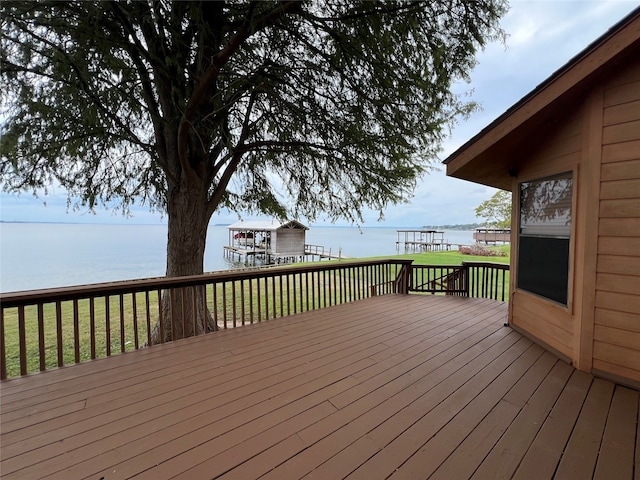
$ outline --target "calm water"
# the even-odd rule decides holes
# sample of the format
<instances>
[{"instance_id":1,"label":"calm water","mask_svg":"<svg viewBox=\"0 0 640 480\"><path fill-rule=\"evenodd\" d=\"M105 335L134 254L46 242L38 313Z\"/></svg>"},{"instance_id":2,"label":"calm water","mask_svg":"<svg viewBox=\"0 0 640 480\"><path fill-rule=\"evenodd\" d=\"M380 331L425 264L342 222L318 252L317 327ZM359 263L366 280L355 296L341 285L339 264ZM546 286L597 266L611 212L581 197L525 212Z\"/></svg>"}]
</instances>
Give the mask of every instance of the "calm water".
<instances>
[{"instance_id":1,"label":"calm water","mask_svg":"<svg viewBox=\"0 0 640 480\"><path fill-rule=\"evenodd\" d=\"M167 226L157 225L32 224L24 223L1 223L0 228L0 288L3 292L162 276L165 270ZM397 238L396 228L387 228L311 227L306 236L306 243L323 246L337 254L340 250L345 257L362 257L397 254L396 244ZM205 271L224 270L240 266L227 261L223 254L223 246L229 243L227 227L222 226L211 226L208 230L208 237L205 255ZM444 238L451 243L472 244L472 231L446 231Z\"/></svg>"}]
</instances>

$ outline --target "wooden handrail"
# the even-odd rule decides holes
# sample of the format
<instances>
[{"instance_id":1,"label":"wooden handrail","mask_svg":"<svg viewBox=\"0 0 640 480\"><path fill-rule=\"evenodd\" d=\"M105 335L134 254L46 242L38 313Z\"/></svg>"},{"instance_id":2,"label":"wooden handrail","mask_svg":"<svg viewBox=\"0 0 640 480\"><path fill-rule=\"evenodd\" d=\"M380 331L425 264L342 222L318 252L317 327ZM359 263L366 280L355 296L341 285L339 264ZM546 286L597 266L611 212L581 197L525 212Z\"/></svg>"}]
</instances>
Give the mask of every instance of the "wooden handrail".
<instances>
[{"instance_id":1,"label":"wooden handrail","mask_svg":"<svg viewBox=\"0 0 640 480\"><path fill-rule=\"evenodd\" d=\"M408 293L408 272L412 261L403 259L382 259L369 261L327 262L303 266L286 266L274 268L228 271L192 276L146 279L7 293L0 294L0 379L6 378L140 348L151 341L151 330L163 313L161 298L168 298L171 311L208 311L211 317L209 330L225 329L369 297L374 294ZM163 324L159 321L160 339L169 333L172 339L180 338L179 333L163 332ZM196 321L182 315L181 332Z\"/></svg>"},{"instance_id":2,"label":"wooden handrail","mask_svg":"<svg viewBox=\"0 0 640 480\"><path fill-rule=\"evenodd\" d=\"M323 262L313 265L297 266L284 266L280 267L222 271L206 273L201 275L174 277L162 277L110 282L44 289L0 293L0 303L4 309L21 305L34 305L39 303L55 301L64 301L85 298L92 296L114 295L171 288L187 287L207 283L248 280L254 278L265 278L275 275L279 276L304 272L329 271L342 270L355 266L390 264L404 265L411 264L413 260L397 259L383 259L379 260L340 262L341 263Z\"/></svg>"},{"instance_id":3,"label":"wooden handrail","mask_svg":"<svg viewBox=\"0 0 640 480\"><path fill-rule=\"evenodd\" d=\"M504 301L508 300L508 288L509 282L508 273L510 269L508 264L489 262L463 262L463 266L465 267L468 280L468 296Z\"/></svg>"},{"instance_id":4,"label":"wooden handrail","mask_svg":"<svg viewBox=\"0 0 640 480\"><path fill-rule=\"evenodd\" d=\"M486 262L463 262L460 266L430 265L413 265L412 270L410 292L466 296L481 298L487 298L504 301L508 298L508 280L509 264Z\"/></svg>"},{"instance_id":5,"label":"wooden handrail","mask_svg":"<svg viewBox=\"0 0 640 480\"><path fill-rule=\"evenodd\" d=\"M483 267L492 268L498 270L502 270L507 271L511 270L509 264L503 263L492 262L472 261L467 261L462 263L463 266L476 267Z\"/></svg>"},{"instance_id":6,"label":"wooden handrail","mask_svg":"<svg viewBox=\"0 0 640 480\"><path fill-rule=\"evenodd\" d=\"M408 259L382 259L369 261L323 262L311 265L217 272L193 276L146 279L7 293L0 294L0 375L1 379L137 349L151 343L151 330L163 315L162 298L168 299L171 311L209 312L210 331L235 327L378 295L415 292L492 298L505 301L509 265L486 262L466 262L459 266L415 265ZM164 339L166 333L170 333L171 339L181 338L179 332L163 332L163 323L159 322L159 337ZM182 315L180 329L184 332L195 320Z\"/></svg>"}]
</instances>

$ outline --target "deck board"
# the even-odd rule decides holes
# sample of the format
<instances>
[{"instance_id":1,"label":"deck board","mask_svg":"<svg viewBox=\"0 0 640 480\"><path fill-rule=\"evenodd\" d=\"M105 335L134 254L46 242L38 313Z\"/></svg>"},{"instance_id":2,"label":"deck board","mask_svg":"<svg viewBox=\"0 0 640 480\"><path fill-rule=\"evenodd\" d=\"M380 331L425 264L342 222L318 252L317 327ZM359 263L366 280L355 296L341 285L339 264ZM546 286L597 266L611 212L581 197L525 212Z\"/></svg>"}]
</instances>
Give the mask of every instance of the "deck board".
<instances>
[{"instance_id":1,"label":"deck board","mask_svg":"<svg viewBox=\"0 0 640 480\"><path fill-rule=\"evenodd\" d=\"M613 383L595 378L582 408L581 414L575 425L562 459L558 467L557 478L561 479L568 478L591 478L595 469L609 408L615 387Z\"/></svg>"},{"instance_id":2,"label":"deck board","mask_svg":"<svg viewBox=\"0 0 640 480\"><path fill-rule=\"evenodd\" d=\"M319 479L522 478L638 478L638 392L579 372L503 324L507 305L489 300L449 297L389 295L295 315L2 382L0 386L1 409L0 468L3 478L167 479L172 478L280 479L309 478Z\"/></svg>"},{"instance_id":3,"label":"deck board","mask_svg":"<svg viewBox=\"0 0 640 480\"><path fill-rule=\"evenodd\" d=\"M595 479L632 478L634 467L634 443L636 439L636 427L638 419L638 392L618 385L615 390L611 404L611 410L607 420L594 476Z\"/></svg>"},{"instance_id":4,"label":"deck board","mask_svg":"<svg viewBox=\"0 0 640 480\"><path fill-rule=\"evenodd\" d=\"M464 437L461 443L454 445L455 449L438 467L430 478L444 480L456 478L470 478L504 433L526 403L557 362L557 358L549 352L544 352L510 390L478 424L473 429L458 431L455 424L449 425L430 441L434 448L440 448L439 443L445 435L449 437L460 438Z\"/></svg>"},{"instance_id":5,"label":"deck board","mask_svg":"<svg viewBox=\"0 0 640 480\"><path fill-rule=\"evenodd\" d=\"M577 371L573 373L541 428L538 434L528 449L513 478L519 480L526 480L532 478L552 478L570 435L593 380L591 376L583 372Z\"/></svg>"}]
</instances>

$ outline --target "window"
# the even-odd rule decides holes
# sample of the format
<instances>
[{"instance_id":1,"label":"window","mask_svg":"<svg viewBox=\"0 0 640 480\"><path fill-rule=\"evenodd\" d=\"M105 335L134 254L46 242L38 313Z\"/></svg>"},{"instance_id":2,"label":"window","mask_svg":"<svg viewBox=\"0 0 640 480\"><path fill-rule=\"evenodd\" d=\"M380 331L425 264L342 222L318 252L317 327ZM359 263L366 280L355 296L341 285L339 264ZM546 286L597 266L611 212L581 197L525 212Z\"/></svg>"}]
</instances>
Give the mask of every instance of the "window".
<instances>
[{"instance_id":1,"label":"window","mask_svg":"<svg viewBox=\"0 0 640 480\"><path fill-rule=\"evenodd\" d=\"M519 188L520 202L517 284L518 288L549 299L564 305L568 304L569 266L569 252L571 227L573 182L571 172L553 177L522 183Z\"/></svg>"}]
</instances>

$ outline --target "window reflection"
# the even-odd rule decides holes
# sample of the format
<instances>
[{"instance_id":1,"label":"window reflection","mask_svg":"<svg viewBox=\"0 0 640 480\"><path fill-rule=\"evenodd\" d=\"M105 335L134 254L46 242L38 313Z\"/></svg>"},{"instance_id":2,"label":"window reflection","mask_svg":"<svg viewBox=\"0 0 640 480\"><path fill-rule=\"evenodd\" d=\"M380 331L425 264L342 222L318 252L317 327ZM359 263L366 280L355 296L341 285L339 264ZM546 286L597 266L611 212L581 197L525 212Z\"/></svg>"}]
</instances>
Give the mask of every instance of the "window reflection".
<instances>
[{"instance_id":1,"label":"window reflection","mask_svg":"<svg viewBox=\"0 0 640 480\"><path fill-rule=\"evenodd\" d=\"M520 234L525 235L562 237L567 239L570 235L571 219L572 180L569 173L558 177L522 183L520 190Z\"/></svg>"}]
</instances>

